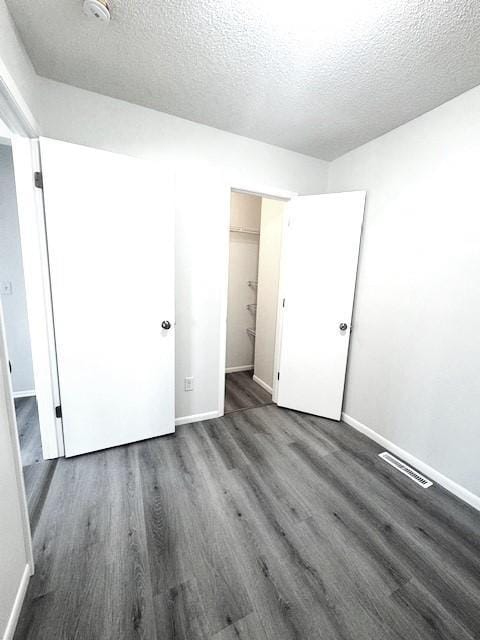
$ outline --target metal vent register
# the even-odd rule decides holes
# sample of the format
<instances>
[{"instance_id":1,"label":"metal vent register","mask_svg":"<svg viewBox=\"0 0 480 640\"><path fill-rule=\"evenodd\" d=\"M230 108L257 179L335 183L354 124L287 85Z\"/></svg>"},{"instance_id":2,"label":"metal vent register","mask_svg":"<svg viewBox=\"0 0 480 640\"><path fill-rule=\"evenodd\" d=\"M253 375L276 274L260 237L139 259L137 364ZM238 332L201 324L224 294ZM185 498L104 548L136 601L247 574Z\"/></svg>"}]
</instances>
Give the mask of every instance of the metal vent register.
<instances>
[{"instance_id":1,"label":"metal vent register","mask_svg":"<svg viewBox=\"0 0 480 640\"><path fill-rule=\"evenodd\" d=\"M400 460L396 458L388 452L383 452L378 455L383 459L383 460L395 468L421 486L427 488L434 484L427 478L418 473L418 472L404 463Z\"/></svg>"}]
</instances>

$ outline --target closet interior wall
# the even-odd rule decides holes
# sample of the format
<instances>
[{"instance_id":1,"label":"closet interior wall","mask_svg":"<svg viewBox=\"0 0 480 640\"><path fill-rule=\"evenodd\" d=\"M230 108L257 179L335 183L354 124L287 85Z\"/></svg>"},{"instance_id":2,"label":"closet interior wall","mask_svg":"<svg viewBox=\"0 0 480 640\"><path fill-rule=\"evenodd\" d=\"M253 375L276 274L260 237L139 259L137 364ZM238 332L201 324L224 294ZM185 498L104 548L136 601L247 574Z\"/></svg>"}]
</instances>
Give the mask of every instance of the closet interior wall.
<instances>
[{"instance_id":1,"label":"closet interior wall","mask_svg":"<svg viewBox=\"0 0 480 640\"><path fill-rule=\"evenodd\" d=\"M266 198L262 198L259 250L255 350L254 355L254 380L271 394L273 390L276 333L279 290L280 268L285 201Z\"/></svg>"},{"instance_id":2,"label":"closet interior wall","mask_svg":"<svg viewBox=\"0 0 480 640\"><path fill-rule=\"evenodd\" d=\"M255 195L237 192L232 192L231 199L230 238L227 328L226 373L241 371L253 370L254 362L257 289L260 225L262 198Z\"/></svg>"}]
</instances>

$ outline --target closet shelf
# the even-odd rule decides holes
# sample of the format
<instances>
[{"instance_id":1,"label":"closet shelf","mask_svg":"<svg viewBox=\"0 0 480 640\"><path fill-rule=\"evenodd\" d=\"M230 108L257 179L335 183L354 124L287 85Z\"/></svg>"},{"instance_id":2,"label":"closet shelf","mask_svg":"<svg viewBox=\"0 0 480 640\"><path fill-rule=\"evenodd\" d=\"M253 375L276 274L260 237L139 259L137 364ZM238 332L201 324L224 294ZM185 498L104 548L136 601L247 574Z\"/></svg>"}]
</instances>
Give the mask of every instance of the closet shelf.
<instances>
[{"instance_id":1,"label":"closet shelf","mask_svg":"<svg viewBox=\"0 0 480 640\"><path fill-rule=\"evenodd\" d=\"M254 235L260 235L260 231L258 230L252 229L236 226L230 226L230 232L243 233Z\"/></svg>"},{"instance_id":2,"label":"closet shelf","mask_svg":"<svg viewBox=\"0 0 480 640\"><path fill-rule=\"evenodd\" d=\"M256 332L254 328L247 328L246 330L248 334L254 337L256 336Z\"/></svg>"},{"instance_id":3,"label":"closet shelf","mask_svg":"<svg viewBox=\"0 0 480 640\"><path fill-rule=\"evenodd\" d=\"M251 303L246 305L247 310L252 311L256 311L257 307L257 304L255 303Z\"/></svg>"}]
</instances>

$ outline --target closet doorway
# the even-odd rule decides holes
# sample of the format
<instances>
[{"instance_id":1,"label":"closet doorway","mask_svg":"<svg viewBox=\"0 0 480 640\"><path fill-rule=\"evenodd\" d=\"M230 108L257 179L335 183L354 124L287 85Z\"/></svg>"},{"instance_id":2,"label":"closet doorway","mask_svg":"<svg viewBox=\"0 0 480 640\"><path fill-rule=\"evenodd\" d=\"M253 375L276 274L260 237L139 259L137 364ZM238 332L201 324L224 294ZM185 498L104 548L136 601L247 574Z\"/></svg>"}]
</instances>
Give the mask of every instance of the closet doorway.
<instances>
[{"instance_id":1,"label":"closet doorway","mask_svg":"<svg viewBox=\"0 0 480 640\"><path fill-rule=\"evenodd\" d=\"M239 191L232 191L230 211L227 328L225 383L225 414L265 405L272 403L280 269L283 221L286 201Z\"/></svg>"}]
</instances>

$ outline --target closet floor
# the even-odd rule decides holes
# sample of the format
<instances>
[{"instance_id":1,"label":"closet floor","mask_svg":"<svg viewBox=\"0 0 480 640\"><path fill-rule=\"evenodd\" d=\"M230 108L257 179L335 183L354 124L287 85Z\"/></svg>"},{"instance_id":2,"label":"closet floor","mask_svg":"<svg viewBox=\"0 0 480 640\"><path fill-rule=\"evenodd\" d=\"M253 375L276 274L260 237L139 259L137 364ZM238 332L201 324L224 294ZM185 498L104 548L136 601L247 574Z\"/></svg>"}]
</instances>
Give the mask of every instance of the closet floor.
<instances>
[{"instance_id":1,"label":"closet floor","mask_svg":"<svg viewBox=\"0 0 480 640\"><path fill-rule=\"evenodd\" d=\"M224 410L225 414L237 411L263 406L272 403L272 396L265 390L256 383L253 379L251 371L238 372L226 374L225 399L225 406Z\"/></svg>"}]
</instances>

